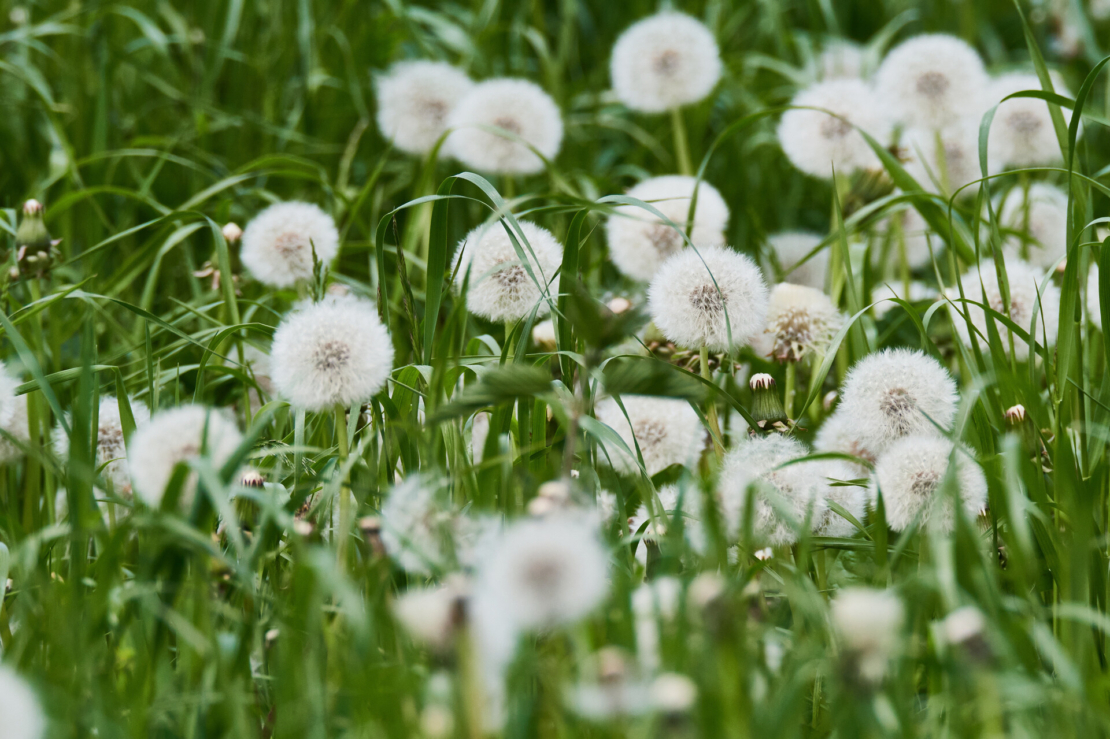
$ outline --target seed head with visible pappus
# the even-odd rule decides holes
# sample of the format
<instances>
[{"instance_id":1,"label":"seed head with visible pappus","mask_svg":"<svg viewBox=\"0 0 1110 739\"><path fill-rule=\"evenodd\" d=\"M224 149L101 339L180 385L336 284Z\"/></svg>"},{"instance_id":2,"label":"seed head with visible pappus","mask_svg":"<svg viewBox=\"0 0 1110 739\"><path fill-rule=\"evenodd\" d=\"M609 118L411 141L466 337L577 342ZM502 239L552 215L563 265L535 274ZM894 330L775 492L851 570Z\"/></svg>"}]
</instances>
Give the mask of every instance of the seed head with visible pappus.
<instances>
[{"instance_id":1,"label":"seed head with visible pappus","mask_svg":"<svg viewBox=\"0 0 1110 739\"><path fill-rule=\"evenodd\" d=\"M955 418L959 398L956 384L948 372L936 359L921 352L904 349L887 349L863 358L854 365L845 379L838 412L850 417L857 428L861 447L879 456L897 439L913 434L936 434L936 423L942 428L950 428Z\"/></svg>"},{"instance_id":2,"label":"seed head with visible pappus","mask_svg":"<svg viewBox=\"0 0 1110 739\"><path fill-rule=\"evenodd\" d=\"M426 60L397 62L376 80L378 112L377 121L382 134L398 149L409 154L420 155L428 153L447 130L448 117L457 104L474 85L465 72L447 63Z\"/></svg>"},{"instance_id":3,"label":"seed head with visible pappus","mask_svg":"<svg viewBox=\"0 0 1110 739\"><path fill-rule=\"evenodd\" d=\"M827 460L823 462L825 468L823 473L828 481L823 492L826 504L821 516L813 518L812 529L815 535L842 538L848 538L860 533L856 525L832 508L829 504L834 503L842 508L859 522L863 524L868 498L867 489L858 484L833 484L849 482L857 478L857 465L839 460Z\"/></svg>"},{"instance_id":4,"label":"seed head with visible pappus","mask_svg":"<svg viewBox=\"0 0 1110 739\"><path fill-rule=\"evenodd\" d=\"M819 452L836 452L851 455L872 463L877 459L876 454L864 446L861 432L854 417L839 407L823 421L814 439L814 449ZM870 471L865 465L849 463L855 477L867 477Z\"/></svg>"},{"instance_id":5,"label":"seed head with visible pappus","mask_svg":"<svg viewBox=\"0 0 1110 739\"><path fill-rule=\"evenodd\" d=\"M563 247L551 232L528 221L518 220L520 233L513 229L513 236L523 253L531 272L526 269L506 228L511 226L497 222L482 225L468 233L459 246L459 261L456 272L456 287L461 288L468 278L467 307L474 314L495 322L519 321L538 307L537 315L544 316L550 311L549 297L552 301L557 296L559 287L558 270L562 263Z\"/></svg>"},{"instance_id":6,"label":"seed head with visible pappus","mask_svg":"<svg viewBox=\"0 0 1110 739\"><path fill-rule=\"evenodd\" d=\"M205 456L217 470L229 460L242 441L242 436L234 423L220 410L198 405L184 405L155 412L148 422L137 428L130 441L127 459L135 493L149 508L159 507L177 464ZM197 473L190 471L183 486L179 503L181 509L188 509L196 495Z\"/></svg>"},{"instance_id":7,"label":"seed head with visible pappus","mask_svg":"<svg viewBox=\"0 0 1110 739\"><path fill-rule=\"evenodd\" d=\"M955 463L955 485L966 516L974 521L987 504L987 483L982 470L965 449L958 449L946 438L933 435L912 435L895 442L879 457L872 480L871 495L873 500L882 493L887 522L894 531L903 531L915 524L925 527L934 527L944 532L950 532L955 526L955 507L950 496L941 489L951 463Z\"/></svg>"},{"instance_id":8,"label":"seed head with visible pappus","mask_svg":"<svg viewBox=\"0 0 1110 739\"><path fill-rule=\"evenodd\" d=\"M1003 166L1018 167L1044 166L1062 162L1063 156L1047 101L1031 98L1014 98L1001 102L1007 96L1021 91L1042 89L1040 79L1035 74L1013 73L996 78L991 84L988 91L990 105L999 104L992 124L988 141L989 150ZM1051 73L1053 85L1056 93L1067 97L1071 95L1061 77L1055 73ZM1071 112L1068 108L1060 108L1066 126L1070 124Z\"/></svg>"},{"instance_id":9,"label":"seed head with visible pappus","mask_svg":"<svg viewBox=\"0 0 1110 739\"><path fill-rule=\"evenodd\" d=\"M617 432L634 456L637 443L648 475L652 476L672 465L694 466L705 444L707 434L697 414L685 400L649 396L625 395L620 398L624 406L624 412L613 398L607 398L596 405L597 419ZM635 474L639 467L639 460L618 448L605 445L609 460L616 470L625 474Z\"/></svg>"},{"instance_id":10,"label":"seed head with visible pappus","mask_svg":"<svg viewBox=\"0 0 1110 739\"><path fill-rule=\"evenodd\" d=\"M712 32L699 20L680 12L664 11L641 20L626 29L618 38L613 48L610 66L613 88L616 97L630 109L646 113L660 113L698 102L710 94L720 78L722 67L718 46Z\"/></svg>"},{"instance_id":11,"label":"seed head with visible pappus","mask_svg":"<svg viewBox=\"0 0 1110 739\"><path fill-rule=\"evenodd\" d=\"M127 450L124 439L124 431L118 399L112 396L101 396L98 412L98 424L96 444L96 467L102 471L103 478L110 483L115 493L128 497L132 491L132 483L127 461ZM70 449L70 438L59 424L53 431L53 444L56 455L62 459L68 458ZM137 430L150 420L150 412L146 404L138 400L130 400L130 407Z\"/></svg>"},{"instance_id":12,"label":"seed head with visible pappus","mask_svg":"<svg viewBox=\"0 0 1110 739\"><path fill-rule=\"evenodd\" d=\"M272 379L277 392L295 407L317 412L368 401L383 387L391 374L394 352L389 333L380 320L373 303L356 297L344 297L305 306L288 313L275 332L271 352Z\"/></svg>"},{"instance_id":13,"label":"seed head with visible pappus","mask_svg":"<svg viewBox=\"0 0 1110 739\"><path fill-rule=\"evenodd\" d=\"M969 314L975 331L974 338L986 352L988 345L987 317L980 305L986 305L996 312L1008 317L1024 331L1029 331L1035 310L1039 302L1034 338L1037 342L1051 347L1055 345L1059 327L1060 289L1049 279L1041 286L1044 276L1041 271L1018 259L1007 259L1005 263L1009 293L1009 302L1004 302L994 260L983 260L976 269L974 265L960 278L966 303L961 302L957 286L947 290L948 298L955 302L948 307L956 331L965 344L970 343L972 336L964 316L965 311ZM1016 360L1025 361L1030 357L1030 344L1014 334L1014 352ZM1008 354L1010 350L1008 327L996 321L1004 351Z\"/></svg>"},{"instance_id":14,"label":"seed head with visible pappus","mask_svg":"<svg viewBox=\"0 0 1110 739\"><path fill-rule=\"evenodd\" d=\"M543 628L571 623L585 616L600 604L609 591L609 557L599 538L594 525L583 517L553 515L538 519L518 520L507 527L498 541L478 563L477 580L478 600L497 604L510 623L521 629Z\"/></svg>"},{"instance_id":15,"label":"seed head with visible pappus","mask_svg":"<svg viewBox=\"0 0 1110 739\"><path fill-rule=\"evenodd\" d=\"M696 182L694 177L670 175L646 179L629 190L626 195L649 204L678 227L673 227L641 207L629 205L616 206L607 221L606 230L610 258L620 271L634 280L650 281L662 263L685 246L684 234ZM697 188L697 197L690 239L697 246L723 245L729 217L729 209L718 189L702 181Z\"/></svg>"},{"instance_id":16,"label":"seed head with visible pappus","mask_svg":"<svg viewBox=\"0 0 1110 739\"><path fill-rule=\"evenodd\" d=\"M1020 187L1015 187L1008 191L998 207L1000 227L1018 233L1005 236L1006 260L1017 259L1026 261L1032 266L1044 270L1051 269L1067 255L1068 194L1052 184L1037 182L1030 185L1027 193Z\"/></svg>"},{"instance_id":17,"label":"seed head with visible pappus","mask_svg":"<svg viewBox=\"0 0 1110 739\"><path fill-rule=\"evenodd\" d=\"M648 293L650 311L655 325L669 340L682 347L693 348L707 347L712 351L728 351L744 342L765 326L768 297L767 289L759 269L751 259L726 247L707 247L695 249L686 249L670 257L660 268L652 280Z\"/></svg>"},{"instance_id":18,"label":"seed head with visible pappus","mask_svg":"<svg viewBox=\"0 0 1110 739\"><path fill-rule=\"evenodd\" d=\"M313 275L313 252L318 261L327 266L339 252L339 233L331 216L314 204L296 201L272 204L249 222L242 235L240 256L244 265L256 280L275 287L288 287L298 282L311 279Z\"/></svg>"},{"instance_id":19,"label":"seed head with visible pappus","mask_svg":"<svg viewBox=\"0 0 1110 739\"><path fill-rule=\"evenodd\" d=\"M945 34L925 34L911 38L889 52L878 69L875 79L878 96L900 123L939 130L964 118L977 118L984 108L989 79L978 52L959 38Z\"/></svg>"},{"instance_id":20,"label":"seed head with visible pappus","mask_svg":"<svg viewBox=\"0 0 1110 739\"><path fill-rule=\"evenodd\" d=\"M827 295L815 288L781 282L770 291L766 331L773 340L772 356L780 362L797 362L812 352L823 353L843 322L843 317Z\"/></svg>"},{"instance_id":21,"label":"seed head with visible pappus","mask_svg":"<svg viewBox=\"0 0 1110 739\"><path fill-rule=\"evenodd\" d=\"M822 238L818 233L802 231L785 231L768 236L768 246L773 253L783 273L782 282L822 289L825 284L829 254L828 247L819 251L803 263L799 264L820 245ZM764 259L764 272L769 281L776 280L775 272L769 259Z\"/></svg>"},{"instance_id":22,"label":"seed head with visible pappus","mask_svg":"<svg viewBox=\"0 0 1110 739\"><path fill-rule=\"evenodd\" d=\"M532 174L544 170L544 159L553 160L558 154L563 140L563 124L560 111L553 99L537 85L524 79L500 78L478 83L457 103L448 118L448 127L452 130L447 141L448 152L465 165L478 171L499 174Z\"/></svg>"},{"instance_id":23,"label":"seed head with visible pappus","mask_svg":"<svg viewBox=\"0 0 1110 739\"><path fill-rule=\"evenodd\" d=\"M46 731L47 721L39 701L34 691L22 677L9 667L0 664L0 721L3 725L4 739L43 739ZM4 583L0 581L0 596L4 591Z\"/></svg>"},{"instance_id":24,"label":"seed head with visible pappus","mask_svg":"<svg viewBox=\"0 0 1110 739\"><path fill-rule=\"evenodd\" d=\"M800 529L808 518L813 522L823 520L826 508L824 491L828 484L828 465L815 460L780 466L808 455L809 451L800 441L777 434L751 438L737 445L725 455L718 483L718 492L724 520L733 539L741 536L744 528L743 518L749 494L756 496L752 503L752 530L756 541L773 546L789 545L797 541ZM782 509L789 513L789 518L781 514Z\"/></svg>"},{"instance_id":25,"label":"seed head with visible pappus","mask_svg":"<svg viewBox=\"0 0 1110 739\"><path fill-rule=\"evenodd\" d=\"M830 604L830 619L833 630L849 661L865 681L875 683L880 682L886 674L890 660L897 655L905 616L902 602L893 591L858 587L850 587L840 591Z\"/></svg>"},{"instance_id":26,"label":"seed head with visible pappus","mask_svg":"<svg viewBox=\"0 0 1110 739\"><path fill-rule=\"evenodd\" d=\"M977 118L967 118L956 122L940 130L918 127L907 128L903 133L900 143L901 152L906 159L903 166L924 190L952 195L959 191L959 197L971 197L979 190L978 181L983 178L978 148L979 122ZM988 169L991 173L997 172L998 166L993 160L989 160Z\"/></svg>"},{"instance_id":27,"label":"seed head with visible pappus","mask_svg":"<svg viewBox=\"0 0 1110 739\"><path fill-rule=\"evenodd\" d=\"M800 92L790 103L796 108L785 111L777 130L778 139L785 155L796 168L815 177L830 179L834 172L848 174L860 170L878 170L882 168L881 161L859 131L864 131L884 146L889 145L893 126L886 107L877 99L871 86L861 80L839 79L818 83Z\"/></svg>"}]
</instances>

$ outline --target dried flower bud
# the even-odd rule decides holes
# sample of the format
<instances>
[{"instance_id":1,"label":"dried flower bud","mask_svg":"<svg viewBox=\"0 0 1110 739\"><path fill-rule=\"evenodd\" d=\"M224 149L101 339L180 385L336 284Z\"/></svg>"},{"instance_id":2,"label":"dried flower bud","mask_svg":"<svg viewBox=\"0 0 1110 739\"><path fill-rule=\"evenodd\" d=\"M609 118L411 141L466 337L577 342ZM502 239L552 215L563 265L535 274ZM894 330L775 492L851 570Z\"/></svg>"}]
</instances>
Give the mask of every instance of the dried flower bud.
<instances>
[{"instance_id":1,"label":"dried flower bud","mask_svg":"<svg viewBox=\"0 0 1110 739\"><path fill-rule=\"evenodd\" d=\"M265 484L265 479L257 470L249 469L243 473L240 479L240 484L245 487L252 488L263 488Z\"/></svg>"},{"instance_id":2,"label":"dried flower bud","mask_svg":"<svg viewBox=\"0 0 1110 739\"><path fill-rule=\"evenodd\" d=\"M228 244L234 244L238 242L242 235L242 230L235 222L228 222L222 229L222 234Z\"/></svg>"},{"instance_id":3,"label":"dried flower bud","mask_svg":"<svg viewBox=\"0 0 1110 739\"><path fill-rule=\"evenodd\" d=\"M1021 424L1025 420L1026 414L1025 408L1021 404L1017 404L1005 411L1004 418L1009 425L1014 426Z\"/></svg>"}]
</instances>

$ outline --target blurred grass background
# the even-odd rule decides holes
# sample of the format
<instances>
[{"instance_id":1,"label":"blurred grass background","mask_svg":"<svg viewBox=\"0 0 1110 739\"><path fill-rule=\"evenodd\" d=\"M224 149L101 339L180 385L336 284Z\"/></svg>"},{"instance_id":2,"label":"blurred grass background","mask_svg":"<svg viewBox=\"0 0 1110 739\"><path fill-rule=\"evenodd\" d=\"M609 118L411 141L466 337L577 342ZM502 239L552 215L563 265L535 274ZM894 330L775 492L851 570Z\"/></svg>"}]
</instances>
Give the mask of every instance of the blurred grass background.
<instances>
[{"instance_id":1,"label":"blurred grass background","mask_svg":"<svg viewBox=\"0 0 1110 739\"><path fill-rule=\"evenodd\" d=\"M0 3L0 224L13 244L17 209L29 197L41 199L66 260L43 285L16 282L3 295L5 311L29 348L5 347L10 367L25 374L35 436L28 459L0 476L0 539L10 549L13 587L0 614L4 658L33 678L52 718L50 737L394 737L418 735L431 673L452 663L418 649L398 633L387 603L406 578L370 555L340 574L320 539L258 537L244 553L168 517L143 513L110 530L88 521L55 522L54 495L73 470L60 467L46 444L57 414L38 375L66 410L101 393L124 393L157 407L189 399L240 407L253 378L232 362L211 362L207 352L227 347L229 325L260 344L294 296L242 281L238 299L193 273L222 258L213 225L247 221L268 202L295 197L315 201L334 214L345 238L335 278L390 306L400 382L429 391L413 351L423 305L423 234L429 209L403 209L377 251L375 231L384 214L436 189L457 165L417 161L391 152L374 125L373 74L404 58L432 58L456 62L477 79L513 74L539 82L562 107L568 132L553 173L517 182L521 209L565 239L574 211L647 175L675 172L668 118L632 115L609 97L608 53L621 30L658 7L651 2L514 2L432 3L270 0ZM967 439L983 457L998 515L1010 522L984 536L962 528L949 543L915 537L889 543L878 529L838 558L840 581L899 584L907 599L912 630L896 677L882 693L858 696L829 672L824 600L803 563L721 565L730 587L720 622L688 628L683 616L663 636L666 665L696 677L703 698L688 721L649 719L593 728L562 711L559 688L574 675L585 645L633 644L625 599L635 580L631 566L616 571L614 605L572 638L552 636L528 644L514 669L509 736L1038 736L1110 734L1106 599L1109 513L1105 422L1073 427L1056 413L1062 397L1098 417L1100 407L1066 385L1044 393L1046 370L995 377L988 359L964 367L963 390L983 390ZM992 71L1030 66L1022 22L1012 2L840 0L676 3L716 31L727 72L713 97L685 111L695 163L729 123L787 102L810 77L806 66L831 36L878 44L924 31L953 32L977 46ZM802 227L828 232L832 188L795 172L778 149L772 116L723 141L704 173L731 206L730 242L755 254L770 231ZM396 471L439 466L461 452L463 425L424 426L415 393L399 388L371 410L377 431L353 482L364 513L374 511ZM253 460L302 501L327 479L334 457L328 419L299 419L278 404ZM1078 0L1023 4L1035 41L1074 92L1100 58L1110 25L1092 23ZM466 500L499 490L506 509L560 471L560 449L532 449L457 475ZM988 614L993 660L971 665L935 647L929 621L964 600ZM465 316L448 295L433 395L449 392L467 359L496 359L474 337L502 330ZM1019 397L1035 419L1083 452L1076 461L1054 445L1056 471L1043 475L994 413ZM1094 86L1078 160L1089 175L1106 166L1107 81ZM629 290L609 264L593 215L587 219L583 275L597 296ZM1091 395L1106 400L1105 361L1086 333L1072 377ZM519 408L514 440L557 399L538 392L498 400L499 409ZM489 214L482 203L454 200L447 212L449 245ZM922 345L905 320L881 334L890 344ZM776 591L757 600L745 588L764 570ZM1106 206L1097 190L1085 205L1096 217ZM478 187L458 182L454 194L480 198ZM1009 567L999 566L997 544L1008 548ZM774 670L770 652L790 646ZM409 246L402 274L397 245ZM289 510L271 516L288 526Z\"/></svg>"}]
</instances>

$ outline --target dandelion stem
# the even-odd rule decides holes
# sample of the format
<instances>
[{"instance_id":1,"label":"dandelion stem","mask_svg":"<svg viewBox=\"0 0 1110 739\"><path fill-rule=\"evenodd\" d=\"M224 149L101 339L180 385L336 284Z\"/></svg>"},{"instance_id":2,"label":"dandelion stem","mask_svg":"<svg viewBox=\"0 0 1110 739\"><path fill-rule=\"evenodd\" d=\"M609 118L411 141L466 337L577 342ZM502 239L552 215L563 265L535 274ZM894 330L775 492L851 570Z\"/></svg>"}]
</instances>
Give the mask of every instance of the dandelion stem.
<instances>
[{"instance_id":1,"label":"dandelion stem","mask_svg":"<svg viewBox=\"0 0 1110 739\"><path fill-rule=\"evenodd\" d=\"M693 171L688 151L687 136L683 117L680 108L671 108L672 130L674 141L675 154L680 174L692 177Z\"/></svg>"},{"instance_id":2,"label":"dandelion stem","mask_svg":"<svg viewBox=\"0 0 1110 739\"><path fill-rule=\"evenodd\" d=\"M785 368L785 377L784 408L788 419L793 419L794 415L794 403L796 379L796 362L788 361Z\"/></svg>"},{"instance_id":3,"label":"dandelion stem","mask_svg":"<svg viewBox=\"0 0 1110 739\"><path fill-rule=\"evenodd\" d=\"M346 422L346 408L340 404L335 406L335 421L336 433L339 455L336 463L337 469L343 477L341 481L338 493L339 497L339 520L336 532L337 548L337 559L341 567L345 561L348 535L351 521L351 495L348 484L347 475L342 470L346 463L349 453L349 445Z\"/></svg>"},{"instance_id":4,"label":"dandelion stem","mask_svg":"<svg viewBox=\"0 0 1110 739\"><path fill-rule=\"evenodd\" d=\"M723 458L724 452L720 427L718 417L715 397L712 397L707 400L706 411L707 418L713 438L714 448L718 458ZM700 366L701 376L708 381L712 382L712 376L709 368L708 355L708 346L702 346L700 352Z\"/></svg>"}]
</instances>

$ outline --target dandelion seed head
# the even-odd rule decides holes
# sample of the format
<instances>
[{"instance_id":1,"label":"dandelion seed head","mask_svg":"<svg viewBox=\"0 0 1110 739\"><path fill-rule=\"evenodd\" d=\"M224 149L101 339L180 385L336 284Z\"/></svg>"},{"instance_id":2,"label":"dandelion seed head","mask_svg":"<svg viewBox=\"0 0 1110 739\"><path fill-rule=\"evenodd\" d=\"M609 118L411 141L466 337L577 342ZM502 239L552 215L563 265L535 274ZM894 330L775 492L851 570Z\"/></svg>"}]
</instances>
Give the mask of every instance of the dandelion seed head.
<instances>
[{"instance_id":1,"label":"dandelion seed head","mask_svg":"<svg viewBox=\"0 0 1110 739\"><path fill-rule=\"evenodd\" d=\"M974 338L986 351L988 334L986 313L977 304L985 304L995 311L1009 318L1025 331L1029 330L1038 299L1040 303L1035 330L1037 342L1052 347L1057 339L1060 304L1060 290L1051 280L1040 290L1042 272L1019 259L1007 259L1005 263L1009 293L1009 302L1004 302L993 260L983 260L977 269L973 267L960 278L967 303L959 302L960 296L956 287L948 291L948 297L956 303L948 307L955 328L964 344L970 343L972 337L963 314L966 309L976 330ZM1029 345L1015 334L1014 339L1014 355L1020 362L1029 359ZM1010 351L1007 326L996 322L1005 353Z\"/></svg>"},{"instance_id":2,"label":"dandelion seed head","mask_svg":"<svg viewBox=\"0 0 1110 739\"><path fill-rule=\"evenodd\" d=\"M784 274L783 281L789 283L820 289L824 287L829 257L829 249L822 249L805 262L799 265L801 261L818 247L823 239L819 234L803 231L785 231L768 236L768 245L773 252ZM774 270L769 260L765 260L764 271L770 280L775 278Z\"/></svg>"},{"instance_id":3,"label":"dandelion seed head","mask_svg":"<svg viewBox=\"0 0 1110 739\"><path fill-rule=\"evenodd\" d=\"M712 32L700 21L683 13L664 11L638 21L623 32L613 47L610 68L614 93L619 100L632 110L648 113L659 113L701 101L710 94L721 76L722 68L718 46Z\"/></svg>"},{"instance_id":4,"label":"dandelion seed head","mask_svg":"<svg viewBox=\"0 0 1110 739\"><path fill-rule=\"evenodd\" d=\"M39 701L34 691L23 678L10 668L0 665L0 714L3 718L4 732L5 739L42 739L45 735L47 722ZM0 588L0 596L4 589Z\"/></svg>"},{"instance_id":5,"label":"dandelion seed head","mask_svg":"<svg viewBox=\"0 0 1110 739\"><path fill-rule=\"evenodd\" d=\"M898 121L933 129L942 128L966 117L976 118L984 101L989 82L982 60L976 50L961 39L945 34L925 34L911 38L889 52L879 67L875 78L877 93Z\"/></svg>"},{"instance_id":6,"label":"dandelion seed head","mask_svg":"<svg viewBox=\"0 0 1110 739\"><path fill-rule=\"evenodd\" d=\"M477 83L457 103L448 117L448 125L452 130L447 141L449 152L466 166L484 172L503 174L533 174L544 170L544 161L535 152L550 161L558 155L563 137L563 124L560 111L553 99L537 85L524 79L500 78ZM513 135L509 137L490 128L500 129Z\"/></svg>"},{"instance_id":7,"label":"dandelion seed head","mask_svg":"<svg viewBox=\"0 0 1110 739\"><path fill-rule=\"evenodd\" d=\"M960 498L967 516L974 520L987 503L987 483L981 468L962 450L954 450L953 444L943 437L932 435L912 435L896 441L880 456L875 468L872 486L872 497L882 492L887 522L894 531L904 531L916 521L922 526L934 526L947 533L954 528L955 512L950 497L942 492L941 488L951 461L955 463L955 476Z\"/></svg>"},{"instance_id":8,"label":"dandelion seed head","mask_svg":"<svg viewBox=\"0 0 1110 739\"><path fill-rule=\"evenodd\" d=\"M606 231L611 260L624 275L639 281L650 281L665 260L685 247L684 232L696 181L694 177L671 175L651 178L640 182L627 192L628 196L644 201L660 212L679 228L673 228L642 207L627 205L617 206L607 222ZM718 189L702 181L697 190L697 199L690 238L695 245L723 245L729 216L729 209Z\"/></svg>"},{"instance_id":9,"label":"dandelion seed head","mask_svg":"<svg viewBox=\"0 0 1110 739\"><path fill-rule=\"evenodd\" d=\"M830 604L830 622L842 646L852 659L864 679L871 682L880 682L884 676L890 660L897 654L905 615L904 608L901 601L893 591L856 587L850 587L840 591Z\"/></svg>"},{"instance_id":10,"label":"dandelion seed head","mask_svg":"<svg viewBox=\"0 0 1110 739\"><path fill-rule=\"evenodd\" d=\"M19 395L13 397L9 404L12 410L9 420L0 426L11 438L7 436L0 436L0 465L10 464L23 458L25 454L25 448L30 442L29 422L27 412L27 395ZM4 392L2 387L5 381L0 377L0 395Z\"/></svg>"},{"instance_id":11,"label":"dandelion seed head","mask_svg":"<svg viewBox=\"0 0 1110 739\"><path fill-rule=\"evenodd\" d=\"M624 412L613 398L604 399L596 405L596 416L598 420L615 430L635 456L637 442L648 475L652 476L672 465L691 467L696 463L706 441L707 434L697 414L686 401L653 396L623 395ZM617 448L606 446L613 468L624 474L635 474L639 467L638 459Z\"/></svg>"},{"instance_id":12,"label":"dandelion seed head","mask_svg":"<svg viewBox=\"0 0 1110 739\"><path fill-rule=\"evenodd\" d=\"M843 318L829 297L818 289L787 283L780 283L771 290L768 307L766 332L771 335L773 342L772 356L779 361L799 361L812 352L823 353L843 322Z\"/></svg>"},{"instance_id":13,"label":"dandelion seed head","mask_svg":"<svg viewBox=\"0 0 1110 739\"><path fill-rule=\"evenodd\" d=\"M473 87L473 83L463 71L447 63L422 60L396 63L376 80L378 109L377 120L380 131L398 149L409 154L420 155L428 153L447 130L449 115L458 103Z\"/></svg>"},{"instance_id":14,"label":"dandelion seed head","mask_svg":"<svg viewBox=\"0 0 1110 739\"><path fill-rule=\"evenodd\" d=\"M277 391L295 407L317 412L368 401L382 388L391 373L394 352L389 333L381 322L372 303L354 296L308 305L287 315L275 331L271 352L272 380Z\"/></svg>"},{"instance_id":15,"label":"dandelion seed head","mask_svg":"<svg viewBox=\"0 0 1110 739\"><path fill-rule=\"evenodd\" d=\"M865 69L865 58L863 48L858 44L841 39L836 39L827 44L816 59L816 68L819 78L823 80L842 79L863 79Z\"/></svg>"},{"instance_id":16,"label":"dandelion seed head","mask_svg":"<svg viewBox=\"0 0 1110 739\"><path fill-rule=\"evenodd\" d=\"M833 481L845 482L858 478L857 465L842 460L828 460L821 462L824 468L822 472L826 479L823 495L827 504L821 515L814 518L812 524L813 533L820 536L848 538L856 535L859 531L855 525L832 508L828 503L834 503L844 509L858 521L863 523L868 499L867 488L859 485L836 485Z\"/></svg>"},{"instance_id":17,"label":"dandelion seed head","mask_svg":"<svg viewBox=\"0 0 1110 739\"><path fill-rule=\"evenodd\" d=\"M134 493L150 508L159 507L177 464L200 458L201 451L216 469L221 468L231 457L242 441L242 436L234 423L220 410L197 405L184 405L155 412L146 423L136 429L130 441L127 456L127 466L131 475ZM194 499L197 485L197 474L190 471L182 489L179 504L182 509L188 509Z\"/></svg>"},{"instance_id":18,"label":"dandelion seed head","mask_svg":"<svg viewBox=\"0 0 1110 739\"><path fill-rule=\"evenodd\" d=\"M849 417L858 428L860 446L880 456L892 442L902 437L913 434L937 433L935 423L949 429L955 417L958 398L956 383L945 368L935 359L921 352L902 349L888 349L863 357L849 372L844 382L839 411Z\"/></svg>"},{"instance_id":19,"label":"dandelion seed head","mask_svg":"<svg viewBox=\"0 0 1110 739\"><path fill-rule=\"evenodd\" d=\"M998 209L1000 226L1028 236L1026 240L1020 235L1007 235L1005 245L1007 262L1014 258L1026 261L1034 267L1046 270L1051 268L1067 254L1068 194L1058 187L1046 183L1039 182L1029 185L1027 198L1021 187L1013 187L1002 200Z\"/></svg>"},{"instance_id":20,"label":"dandelion seed head","mask_svg":"<svg viewBox=\"0 0 1110 739\"><path fill-rule=\"evenodd\" d=\"M1003 166L1018 167L1044 166L1061 162L1063 157L1047 101L1030 98L1013 98L1000 104L995 114L988 141L990 150ZM991 84L988 92L990 104L998 104L1008 95L1025 90L1042 90L1039 77L1033 74L1013 73L996 78ZM1058 94L1069 97L1070 93L1059 74L1052 73L1053 87ZM1071 111L1061 107L1065 125L1070 124Z\"/></svg>"},{"instance_id":21,"label":"dandelion seed head","mask_svg":"<svg viewBox=\"0 0 1110 739\"><path fill-rule=\"evenodd\" d=\"M862 130L884 145L888 144L893 128L885 106L877 99L871 86L860 79L837 79L818 83L802 91L790 102L801 109L786 110L777 129L778 139L785 155L796 168L815 177L830 179L834 170L846 174L859 170L878 170L882 167L879 159L857 128Z\"/></svg>"},{"instance_id":22,"label":"dandelion seed head","mask_svg":"<svg viewBox=\"0 0 1110 739\"><path fill-rule=\"evenodd\" d=\"M559 280L557 273L562 261L563 247L551 232L528 221L518 220L524 240L514 231L514 235L532 271L530 276L502 223L498 222L481 226L471 231L460 244L456 286L461 289L469 273L467 308L474 314L495 322L520 321L538 306L537 315L546 315L551 309L542 289L553 299L558 294Z\"/></svg>"},{"instance_id":23,"label":"dandelion seed head","mask_svg":"<svg viewBox=\"0 0 1110 739\"><path fill-rule=\"evenodd\" d=\"M821 521L826 509L823 490L827 487L826 466L816 461L802 462L779 468L783 464L805 456L810 453L800 441L774 434L752 438L738 444L725 456L718 484L718 491L724 520L732 536L737 539L743 530L743 518L749 493L757 496L752 504L752 529L756 540L776 547L795 543L799 532L795 525L802 526L809 515L812 521ZM779 513L778 508L785 508L796 521L792 522Z\"/></svg>"},{"instance_id":24,"label":"dandelion seed head","mask_svg":"<svg viewBox=\"0 0 1110 739\"><path fill-rule=\"evenodd\" d=\"M406 572L422 575L428 575L447 560L446 542L452 525L453 513L441 496L441 485L424 475L413 475L393 486L381 509L381 536L387 552Z\"/></svg>"},{"instance_id":25,"label":"dandelion seed head","mask_svg":"<svg viewBox=\"0 0 1110 739\"><path fill-rule=\"evenodd\" d=\"M873 463L877 455L866 447L855 418L849 413L844 412L839 408L824 420L814 439L814 449L820 452L837 452L851 455ZM851 469L855 477L865 477L869 475L869 469L861 464L852 464Z\"/></svg>"},{"instance_id":26,"label":"dandelion seed head","mask_svg":"<svg viewBox=\"0 0 1110 739\"><path fill-rule=\"evenodd\" d=\"M320 263L327 266L339 252L339 234L332 217L314 204L289 200L269 206L249 222L243 234L240 254L243 264L257 280L275 287L288 287L299 281L312 279L313 274L313 250Z\"/></svg>"},{"instance_id":27,"label":"dandelion seed head","mask_svg":"<svg viewBox=\"0 0 1110 739\"><path fill-rule=\"evenodd\" d=\"M132 483L127 461L127 449L125 444L122 418L118 398L111 396L102 396L98 408L98 424L96 446L96 469L103 468L102 475L116 493L128 498L132 492ZM60 459L68 459L71 440L60 425L55 427L52 440L55 453ZM137 430L150 420L150 409L141 401L132 399L129 404Z\"/></svg>"},{"instance_id":28,"label":"dandelion seed head","mask_svg":"<svg viewBox=\"0 0 1110 739\"><path fill-rule=\"evenodd\" d=\"M522 629L542 628L571 623L583 617L599 605L608 592L608 555L599 540L595 528L581 518L557 516L520 520L508 526L497 544L478 565L478 588L484 592L483 598L497 604L508 619Z\"/></svg>"},{"instance_id":29,"label":"dandelion seed head","mask_svg":"<svg viewBox=\"0 0 1110 739\"><path fill-rule=\"evenodd\" d=\"M696 250L686 249L670 257L660 268L652 280L648 293L650 310L656 327L671 341L680 346L692 348L706 346L712 351L727 351L764 328L768 301L767 288L755 263L746 256L723 247L707 247Z\"/></svg>"}]
</instances>

